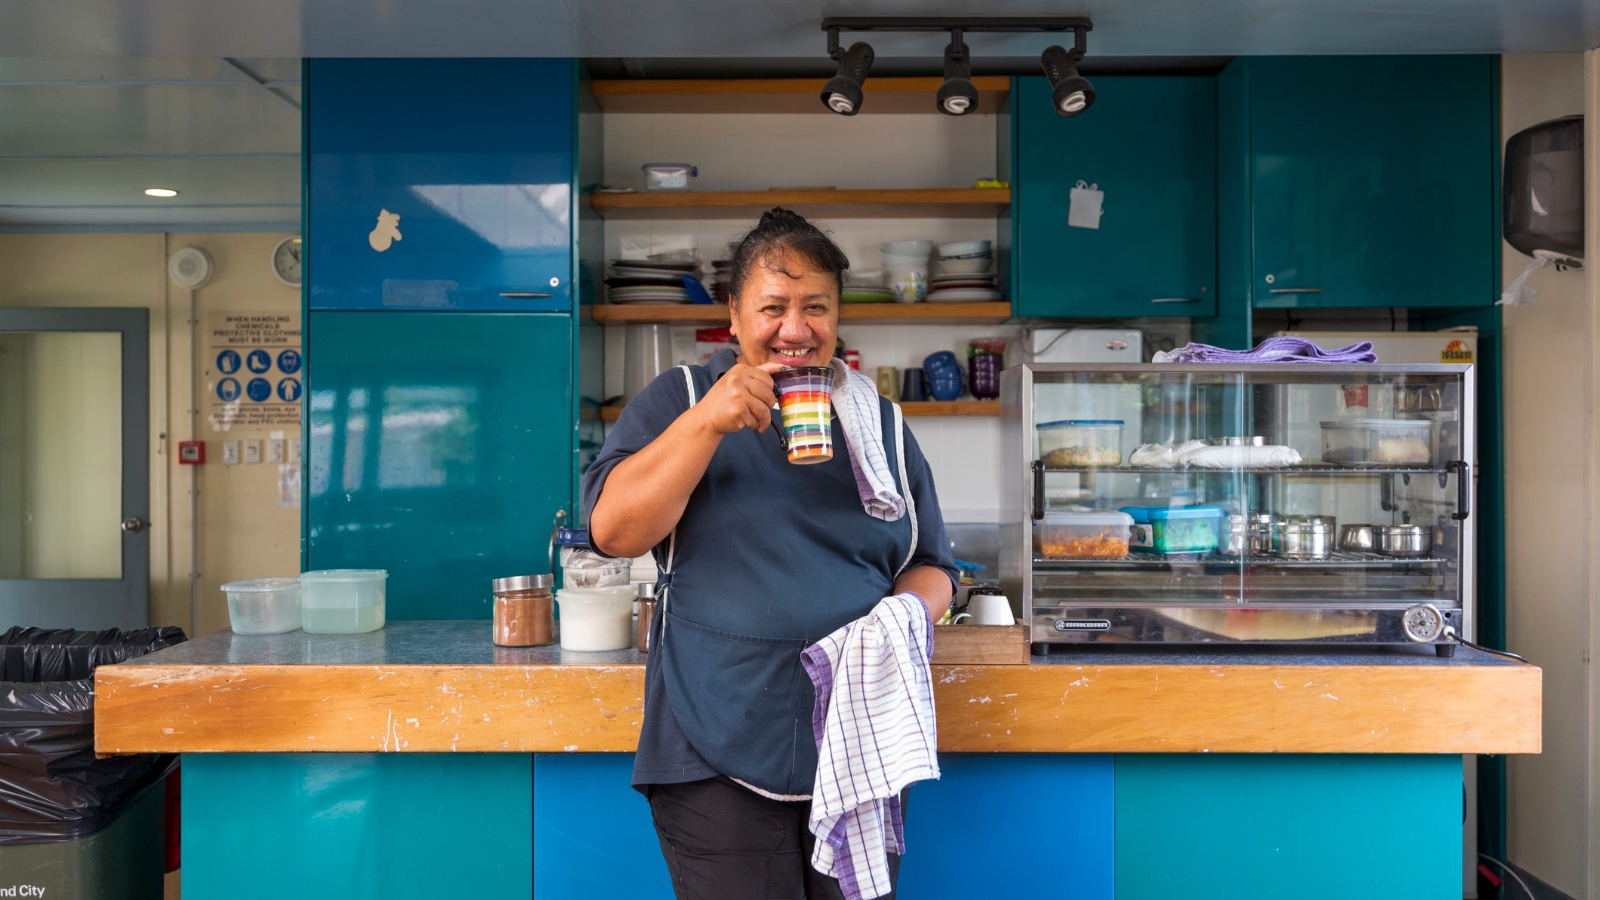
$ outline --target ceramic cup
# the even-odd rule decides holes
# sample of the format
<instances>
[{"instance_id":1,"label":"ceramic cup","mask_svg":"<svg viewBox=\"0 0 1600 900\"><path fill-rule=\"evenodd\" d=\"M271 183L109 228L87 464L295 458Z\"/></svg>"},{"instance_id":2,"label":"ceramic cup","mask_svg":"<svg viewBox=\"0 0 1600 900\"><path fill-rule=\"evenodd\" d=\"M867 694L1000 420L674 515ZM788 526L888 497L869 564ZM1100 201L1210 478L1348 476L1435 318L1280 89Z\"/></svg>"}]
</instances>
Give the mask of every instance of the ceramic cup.
<instances>
[{"instance_id":1,"label":"ceramic cup","mask_svg":"<svg viewBox=\"0 0 1600 900\"><path fill-rule=\"evenodd\" d=\"M780 413L781 436L786 447L789 461L794 464L812 464L827 461L833 457L831 430L831 391L833 370L823 365L785 369L773 375Z\"/></svg>"},{"instance_id":2,"label":"ceramic cup","mask_svg":"<svg viewBox=\"0 0 1600 900\"><path fill-rule=\"evenodd\" d=\"M960 365L954 353L950 351L940 351L928 356L924 361L924 367L928 380L930 393L935 400L950 401L957 399L965 388L966 372L964 367Z\"/></svg>"},{"instance_id":3,"label":"ceramic cup","mask_svg":"<svg viewBox=\"0 0 1600 900\"><path fill-rule=\"evenodd\" d=\"M969 595L967 610L953 619L953 624L970 621L970 624L1010 626L1016 623L1008 598L1000 594L974 592Z\"/></svg>"},{"instance_id":4,"label":"ceramic cup","mask_svg":"<svg viewBox=\"0 0 1600 900\"><path fill-rule=\"evenodd\" d=\"M893 366L878 366L876 372L876 379L878 394L892 401L899 400L898 370Z\"/></svg>"},{"instance_id":5,"label":"ceramic cup","mask_svg":"<svg viewBox=\"0 0 1600 900\"><path fill-rule=\"evenodd\" d=\"M928 400L928 390L926 373L919 367L911 367L904 370L903 377L903 383L900 395L900 402L919 402Z\"/></svg>"}]
</instances>

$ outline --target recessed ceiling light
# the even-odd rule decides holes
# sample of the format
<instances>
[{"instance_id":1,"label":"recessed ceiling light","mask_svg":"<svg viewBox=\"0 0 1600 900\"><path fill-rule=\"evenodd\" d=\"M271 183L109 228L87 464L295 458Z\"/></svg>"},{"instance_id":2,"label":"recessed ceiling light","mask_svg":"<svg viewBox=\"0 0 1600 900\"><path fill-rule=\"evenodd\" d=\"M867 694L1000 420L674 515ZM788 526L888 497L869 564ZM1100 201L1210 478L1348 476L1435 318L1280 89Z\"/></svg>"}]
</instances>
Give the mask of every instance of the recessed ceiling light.
<instances>
[{"instance_id":1,"label":"recessed ceiling light","mask_svg":"<svg viewBox=\"0 0 1600 900\"><path fill-rule=\"evenodd\" d=\"M170 189L160 188L150 188L143 191L146 195L154 197L168 198L178 196L178 191Z\"/></svg>"}]
</instances>

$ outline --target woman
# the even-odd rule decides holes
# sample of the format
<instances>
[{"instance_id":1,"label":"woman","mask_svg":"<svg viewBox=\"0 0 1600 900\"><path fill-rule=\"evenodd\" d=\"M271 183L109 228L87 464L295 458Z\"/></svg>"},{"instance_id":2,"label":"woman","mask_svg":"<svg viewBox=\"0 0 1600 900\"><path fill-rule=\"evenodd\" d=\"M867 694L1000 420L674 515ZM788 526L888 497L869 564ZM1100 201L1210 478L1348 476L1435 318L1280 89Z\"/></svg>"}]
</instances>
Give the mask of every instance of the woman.
<instances>
[{"instance_id":1,"label":"woman","mask_svg":"<svg viewBox=\"0 0 1600 900\"><path fill-rule=\"evenodd\" d=\"M816 766L812 686L800 664L801 649L866 614L887 595L914 591L936 619L946 611L956 580L931 475L908 429L896 436L891 404L880 399L890 471L914 511L889 522L866 514L836 418L834 459L807 466L789 464L772 419L775 373L787 367L827 365L836 345L842 280L849 260L824 233L790 210L773 209L736 246L730 271L730 318L739 349L718 352L706 366L679 367L658 377L627 406L582 485L592 545L603 554L629 558L653 549L666 602L652 629L646 677L645 714L632 783L646 795L678 898L829 898L842 896L837 881L812 870L807 815Z\"/></svg>"}]
</instances>

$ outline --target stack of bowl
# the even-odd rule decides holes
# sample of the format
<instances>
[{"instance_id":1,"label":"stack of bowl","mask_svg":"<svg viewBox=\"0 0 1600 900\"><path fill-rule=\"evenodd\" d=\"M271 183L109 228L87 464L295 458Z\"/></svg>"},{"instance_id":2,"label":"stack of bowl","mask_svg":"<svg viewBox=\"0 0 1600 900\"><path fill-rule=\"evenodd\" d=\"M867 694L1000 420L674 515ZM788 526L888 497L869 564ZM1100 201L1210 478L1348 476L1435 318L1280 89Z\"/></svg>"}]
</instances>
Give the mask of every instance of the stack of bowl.
<instances>
[{"instance_id":1,"label":"stack of bowl","mask_svg":"<svg viewBox=\"0 0 1600 900\"><path fill-rule=\"evenodd\" d=\"M938 272L930 278L930 291L925 299L936 302L965 302L1002 300L1004 295L997 288L997 277L991 270L992 258L991 241L978 240L943 244L939 246Z\"/></svg>"},{"instance_id":2,"label":"stack of bowl","mask_svg":"<svg viewBox=\"0 0 1600 900\"><path fill-rule=\"evenodd\" d=\"M712 265L714 272L709 283L710 292L715 302L721 304L727 304L729 297L729 277L731 269L731 260L712 260Z\"/></svg>"},{"instance_id":3,"label":"stack of bowl","mask_svg":"<svg viewBox=\"0 0 1600 900\"><path fill-rule=\"evenodd\" d=\"M934 246L932 240L908 240L888 242L881 245L885 285L893 291L896 301L904 303L918 302L926 296L929 272L929 258Z\"/></svg>"}]
</instances>

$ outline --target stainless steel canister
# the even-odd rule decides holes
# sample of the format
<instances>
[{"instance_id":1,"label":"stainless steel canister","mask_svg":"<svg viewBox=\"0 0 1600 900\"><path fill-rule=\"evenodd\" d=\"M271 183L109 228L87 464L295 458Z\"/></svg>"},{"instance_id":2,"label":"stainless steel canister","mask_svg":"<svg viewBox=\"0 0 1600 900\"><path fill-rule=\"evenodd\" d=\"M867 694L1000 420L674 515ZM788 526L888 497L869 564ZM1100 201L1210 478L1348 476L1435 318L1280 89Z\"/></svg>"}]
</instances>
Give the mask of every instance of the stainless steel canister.
<instances>
[{"instance_id":1,"label":"stainless steel canister","mask_svg":"<svg viewBox=\"0 0 1600 900\"><path fill-rule=\"evenodd\" d=\"M656 584L647 582L637 584L638 611L636 631L636 646L640 653L649 653L649 634L657 606L656 591Z\"/></svg>"},{"instance_id":2,"label":"stainless steel canister","mask_svg":"<svg viewBox=\"0 0 1600 900\"><path fill-rule=\"evenodd\" d=\"M1226 556L1244 556L1250 554L1251 540L1251 516L1237 514L1232 514L1227 517L1224 527L1223 538L1219 551Z\"/></svg>"},{"instance_id":3,"label":"stainless steel canister","mask_svg":"<svg viewBox=\"0 0 1600 900\"><path fill-rule=\"evenodd\" d=\"M1327 559L1331 554L1333 530L1326 522L1297 521L1274 523L1273 532L1278 542L1278 555L1285 558L1298 559Z\"/></svg>"},{"instance_id":4,"label":"stainless steel canister","mask_svg":"<svg viewBox=\"0 0 1600 900\"><path fill-rule=\"evenodd\" d=\"M1381 525L1375 527L1374 534L1377 544L1377 552L1385 556L1398 557L1416 557L1425 556L1431 549L1431 531L1420 525Z\"/></svg>"},{"instance_id":5,"label":"stainless steel canister","mask_svg":"<svg viewBox=\"0 0 1600 900\"><path fill-rule=\"evenodd\" d=\"M1339 528L1338 548L1343 551L1355 553L1374 553L1376 549L1374 526L1367 524L1347 524Z\"/></svg>"},{"instance_id":6,"label":"stainless steel canister","mask_svg":"<svg viewBox=\"0 0 1600 900\"><path fill-rule=\"evenodd\" d=\"M1250 554L1254 556L1276 555L1279 545L1279 536L1274 527L1277 523L1275 518L1270 512L1249 513L1250 529Z\"/></svg>"}]
</instances>

